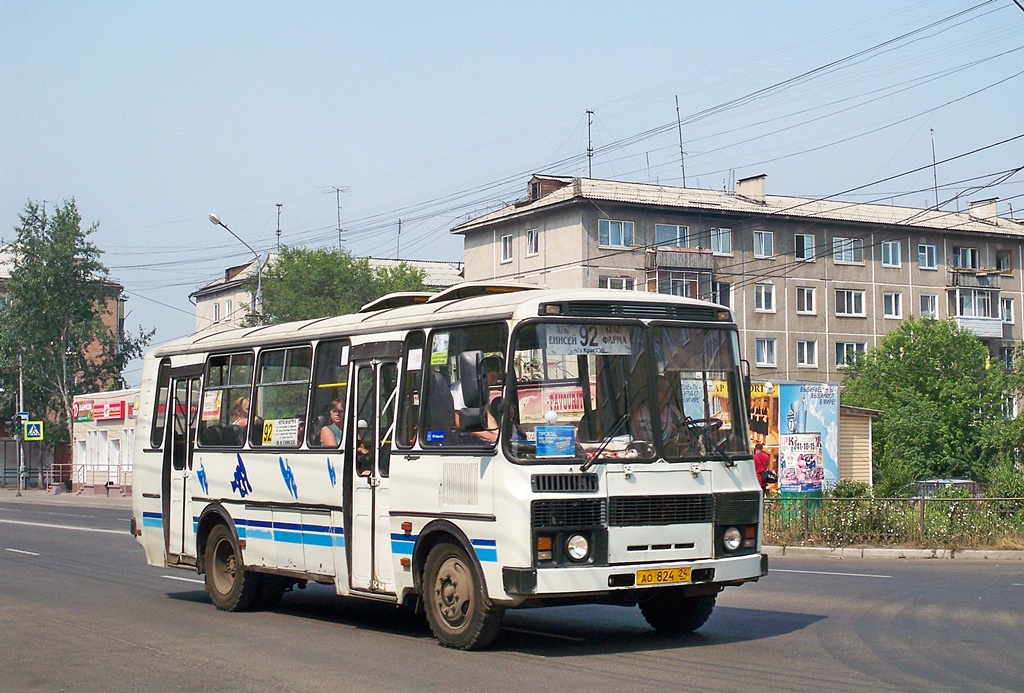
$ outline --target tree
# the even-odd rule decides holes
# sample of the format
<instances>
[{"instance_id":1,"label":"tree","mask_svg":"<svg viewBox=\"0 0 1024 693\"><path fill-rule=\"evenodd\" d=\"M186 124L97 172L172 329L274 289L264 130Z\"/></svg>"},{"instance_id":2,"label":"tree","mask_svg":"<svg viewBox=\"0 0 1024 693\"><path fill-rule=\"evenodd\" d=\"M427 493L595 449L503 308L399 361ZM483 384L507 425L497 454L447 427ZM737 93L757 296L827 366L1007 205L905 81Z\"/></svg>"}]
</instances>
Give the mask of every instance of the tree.
<instances>
[{"instance_id":1,"label":"tree","mask_svg":"<svg viewBox=\"0 0 1024 693\"><path fill-rule=\"evenodd\" d=\"M81 229L81 216L73 199L58 206L50 217L38 203L29 201L20 216L20 225L15 228L18 237L9 250L13 255L13 270L3 288L7 295L0 309L0 373L9 407L17 391L20 355L27 405L36 416L44 416L56 424L48 428L47 442L54 445L72 440L72 406L74 395L123 386L122 372L128 361L138 356L153 334L141 331L134 337L119 334L116 309L117 296L110 293L118 286L109 282L107 269L100 260L102 252L89 239L99 225ZM102 322L112 300L115 307L112 326Z\"/></svg>"},{"instance_id":2,"label":"tree","mask_svg":"<svg viewBox=\"0 0 1024 693\"><path fill-rule=\"evenodd\" d=\"M361 306L386 294L399 291L424 291L424 273L403 263L393 268L372 268L367 258L356 258L344 250L283 247L273 262L264 269L262 280L263 290L263 315L266 322L275 323L331 316L356 312ZM250 290L255 290L255 281L251 280Z\"/></svg>"},{"instance_id":3,"label":"tree","mask_svg":"<svg viewBox=\"0 0 1024 693\"><path fill-rule=\"evenodd\" d=\"M988 479L1000 457L1011 453L1017 423L1008 416L1007 403L1013 397L1018 377L990 362L988 349L970 332L959 328L954 322L925 319L908 319L853 365L842 381L842 397L845 404L881 410L873 425L875 483L880 496L898 493L914 480L937 477L966 477L976 480Z\"/></svg>"}]
</instances>

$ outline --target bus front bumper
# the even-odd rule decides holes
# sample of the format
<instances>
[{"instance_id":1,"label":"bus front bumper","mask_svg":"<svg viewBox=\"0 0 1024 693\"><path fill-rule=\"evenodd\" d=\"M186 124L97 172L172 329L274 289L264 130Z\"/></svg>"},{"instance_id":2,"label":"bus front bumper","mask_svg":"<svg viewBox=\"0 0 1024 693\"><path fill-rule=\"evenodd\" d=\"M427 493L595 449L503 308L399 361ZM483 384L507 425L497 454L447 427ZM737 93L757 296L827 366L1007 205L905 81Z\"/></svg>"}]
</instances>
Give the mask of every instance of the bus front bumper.
<instances>
[{"instance_id":1,"label":"bus front bumper","mask_svg":"<svg viewBox=\"0 0 1024 693\"><path fill-rule=\"evenodd\" d=\"M555 597L607 593L619 590L640 589L677 585L682 587L700 585L737 585L760 578L768 573L768 555L756 553L739 557L686 562L671 562L655 564L623 564L608 566L562 566L546 568L503 568L503 584L506 594L515 597ZM655 570L679 577L669 571L678 568L689 568L689 580L681 582L637 584L642 571Z\"/></svg>"}]
</instances>

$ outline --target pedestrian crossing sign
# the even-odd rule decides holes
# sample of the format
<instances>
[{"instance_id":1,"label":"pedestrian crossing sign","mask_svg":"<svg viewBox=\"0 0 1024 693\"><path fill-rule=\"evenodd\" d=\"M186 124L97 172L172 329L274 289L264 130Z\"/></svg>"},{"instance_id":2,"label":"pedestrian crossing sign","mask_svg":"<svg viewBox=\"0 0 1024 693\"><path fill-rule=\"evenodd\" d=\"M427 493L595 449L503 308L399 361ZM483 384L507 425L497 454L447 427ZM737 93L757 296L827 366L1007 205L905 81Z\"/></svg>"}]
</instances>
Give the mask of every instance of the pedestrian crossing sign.
<instances>
[{"instance_id":1,"label":"pedestrian crossing sign","mask_svg":"<svg viewBox=\"0 0 1024 693\"><path fill-rule=\"evenodd\" d=\"M39 441L43 440L43 421L27 421L24 426L24 440L29 441Z\"/></svg>"}]
</instances>

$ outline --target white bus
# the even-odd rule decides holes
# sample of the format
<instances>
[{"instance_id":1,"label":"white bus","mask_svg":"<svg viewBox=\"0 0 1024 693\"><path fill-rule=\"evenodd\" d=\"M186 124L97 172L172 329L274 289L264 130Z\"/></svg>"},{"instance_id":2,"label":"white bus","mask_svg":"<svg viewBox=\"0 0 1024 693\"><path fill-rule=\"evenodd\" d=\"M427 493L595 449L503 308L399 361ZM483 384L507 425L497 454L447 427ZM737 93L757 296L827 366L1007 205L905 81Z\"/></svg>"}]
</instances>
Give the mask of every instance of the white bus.
<instances>
[{"instance_id":1,"label":"white bus","mask_svg":"<svg viewBox=\"0 0 1024 693\"><path fill-rule=\"evenodd\" d=\"M136 444L132 530L151 564L198 570L214 605L228 612L275 606L287 590L311 581L333 586L337 593L415 607L425 613L435 637L445 646L471 650L491 643L508 608L588 603L636 606L657 630L687 633L705 624L723 587L756 580L767 573L767 556L760 554L762 499L748 443L746 383L739 360L736 327L728 310L714 304L650 293L603 290L551 290L509 285L462 284L439 294L393 294L370 304L354 315L198 334L152 350L145 358Z\"/></svg>"}]
</instances>

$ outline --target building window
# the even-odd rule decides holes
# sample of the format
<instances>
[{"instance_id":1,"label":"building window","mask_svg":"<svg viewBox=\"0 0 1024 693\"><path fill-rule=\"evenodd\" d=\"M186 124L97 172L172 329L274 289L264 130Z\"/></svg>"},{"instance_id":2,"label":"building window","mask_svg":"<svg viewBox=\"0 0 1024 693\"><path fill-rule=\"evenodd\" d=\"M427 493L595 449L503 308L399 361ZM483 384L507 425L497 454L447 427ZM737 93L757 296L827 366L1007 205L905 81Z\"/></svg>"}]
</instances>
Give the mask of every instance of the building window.
<instances>
[{"instance_id":1,"label":"building window","mask_svg":"<svg viewBox=\"0 0 1024 693\"><path fill-rule=\"evenodd\" d=\"M213 306L213 323L218 323L220 320L220 305L218 302L214 302L212 308Z\"/></svg>"},{"instance_id":2,"label":"building window","mask_svg":"<svg viewBox=\"0 0 1024 693\"><path fill-rule=\"evenodd\" d=\"M711 249L714 254L723 255L732 255L731 233L731 229L725 228L711 228L710 233Z\"/></svg>"},{"instance_id":3,"label":"building window","mask_svg":"<svg viewBox=\"0 0 1024 693\"><path fill-rule=\"evenodd\" d=\"M1003 322L1009 324L1014 324L1013 307L1013 298L1000 298L1000 315Z\"/></svg>"},{"instance_id":4,"label":"building window","mask_svg":"<svg viewBox=\"0 0 1024 693\"><path fill-rule=\"evenodd\" d=\"M881 245L882 261L882 265L885 267L899 268L901 265L901 243L898 241L883 241Z\"/></svg>"},{"instance_id":5,"label":"building window","mask_svg":"<svg viewBox=\"0 0 1024 693\"><path fill-rule=\"evenodd\" d=\"M538 229L534 228L535 229L528 229L526 233L527 248L526 251L526 256L536 256L539 252L539 236Z\"/></svg>"},{"instance_id":6,"label":"building window","mask_svg":"<svg viewBox=\"0 0 1024 693\"><path fill-rule=\"evenodd\" d=\"M1012 252L1008 250L997 250L995 254L996 258L996 269L1001 273L1007 274L1012 273L1013 266L1012 259Z\"/></svg>"},{"instance_id":7,"label":"building window","mask_svg":"<svg viewBox=\"0 0 1024 693\"><path fill-rule=\"evenodd\" d=\"M937 269L937 246L933 244L918 244L918 256L919 268L933 270Z\"/></svg>"},{"instance_id":8,"label":"building window","mask_svg":"<svg viewBox=\"0 0 1024 693\"><path fill-rule=\"evenodd\" d=\"M866 352L866 343L862 342L836 342L836 359L835 363L836 367L843 367L851 365L861 356Z\"/></svg>"},{"instance_id":9,"label":"building window","mask_svg":"<svg viewBox=\"0 0 1024 693\"><path fill-rule=\"evenodd\" d=\"M712 301L721 305L731 308L732 306L732 287L730 283L722 282L714 282L712 286Z\"/></svg>"},{"instance_id":10,"label":"building window","mask_svg":"<svg viewBox=\"0 0 1024 693\"><path fill-rule=\"evenodd\" d=\"M631 277L621 277L601 276L599 279L599 288L626 290L635 290L635 278Z\"/></svg>"},{"instance_id":11,"label":"building window","mask_svg":"<svg viewBox=\"0 0 1024 693\"><path fill-rule=\"evenodd\" d=\"M954 267L964 269L978 269L980 265L980 257L978 248L966 247L953 247L953 259Z\"/></svg>"},{"instance_id":12,"label":"building window","mask_svg":"<svg viewBox=\"0 0 1024 693\"><path fill-rule=\"evenodd\" d=\"M839 263L863 263L863 239L845 238L838 237L833 239L833 252L834 262Z\"/></svg>"},{"instance_id":13,"label":"building window","mask_svg":"<svg viewBox=\"0 0 1024 693\"><path fill-rule=\"evenodd\" d=\"M504 263L512 262L512 234L507 235L502 235L500 239L501 245L501 262Z\"/></svg>"},{"instance_id":14,"label":"building window","mask_svg":"<svg viewBox=\"0 0 1024 693\"><path fill-rule=\"evenodd\" d=\"M920 316L936 319L938 318L938 312L937 308L938 302L938 296L934 294L922 294L920 297Z\"/></svg>"},{"instance_id":15,"label":"building window","mask_svg":"<svg viewBox=\"0 0 1024 693\"><path fill-rule=\"evenodd\" d=\"M655 224L655 242L658 247L688 247L688 227L684 226L664 224Z\"/></svg>"},{"instance_id":16,"label":"building window","mask_svg":"<svg viewBox=\"0 0 1024 693\"><path fill-rule=\"evenodd\" d=\"M836 301L836 316L865 316L864 307L864 290L844 290L840 289L835 291Z\"/></svg>"},{"instance_id":17,"label":"building window","mask_svg":"<svg viewBox=\"0 0 1024 693\"><path fill-rule=\"evenodd\" d=\"M992 292L987 290L975 289L960 289L958 292L956 305L957 317L994 317L993 312Z\"/></svg>"},{"instance_id":18,"label":"building window","mask_svg":"<svg viewBox=\"0 0 1024 693\"><path fill-rule=\"evenodd\" d=\"M632 247L634 240L634 223L631 221L617 221L606 219L599 219L599 245L603 246L618 247Z\"/></svg>"},{"instance_id":19,"label":"building window","mask_svg":"<svg viewBox=\"0 0 1024 693\"><path fill-rule=\"evenodd\" d=\"M773 244L773 232L769 231L753 231L753 237L754 245L753 252L755 257L760 258L768 258L773 257L774 253Z\"/></svg>"},{"instance_id":20,"label":"building window","mask_svg":"<svg viewBox=\"0 0 1024 693\"><path fill-rule=\"evenodd\" d=\"M807 367L817 367L817 344L816 340L798 340L796 344L797 350L797 365Z\"/></svg>"},{"instance_id":21,"label":"building window","mask_svg":"<svg viewBox=\"0 0 1024 693\"><path fill-rule=\"evenodd\" d=\"M811 234L796 234L794 238L795 252L795 258L803 260L813 260L815 255L815 249L814 236Z\"/></svg>"},{"instance_id":22,"label":"building window","mask_svg":"<svg viewBox=\"0 0 1024 693\"><path fill-rule=\"evenodd\" d=\"M814 315L816 311L815 302L815 289L812 287L796 287L796 310L798 314Z\"/></svg>"},{"instance_id":23,"label":"building window","mask_svg":"<svg viewBox=\"0 0 1024 693\"><path fill-rule=\"evenodd\" d=\"M232 301L228 300L225 301L224 318L225 321L231 321L233 316L232 305Z\"/></svg>"},{"instance_id":24,"label":"building window","mask_svg":"<svg viewBox=\"0 0 1024 693\"><path fill-rule=\"evenodd\" d=\"M688 272L666 271L661 271L658 273L657 288L658 293L694 298L698 297L699 278L697 273Z\"/></svg>"},{"instance_id":25,"label":"building window","mask_svg":"<svg viewBox=\"0 0 1024 693\"><path fill-rule=\"evenodd\" d=\"M755 362L758 367L776 367L776 338L757 338L755 341Z\"/></svg>"},{"instance_id":26,"label":"building window","mask_svg":"<svg viewBox=\"0 0 1024 693\"><path fill-rule=\"evenodd\" d=\"M902 294L897 292L883 294L883 314L885 318L902 318Z\"/></svg>"},{"instance_id":27,"label":"building window","mask_svg":"<svg viewBox=\"0 0 1024 693\"><path fill-rule=\"evenodd\" d=\"M758 312L775 312L774 299L774 285L770 283L759 283L755 285L755 310Z\"/></svg>"},{"instance_id":28,"label":"building window","mask_svg":"<svg viewBox=\"0 0 1024 693\"><path fill-rule=\"evenodd\" d=\"M999 356L1004 370L1012 370L1014 361L1014 347L1010 346L1003 346L1005 347L1000 347Z\"/></svg>"}]
</instances>

